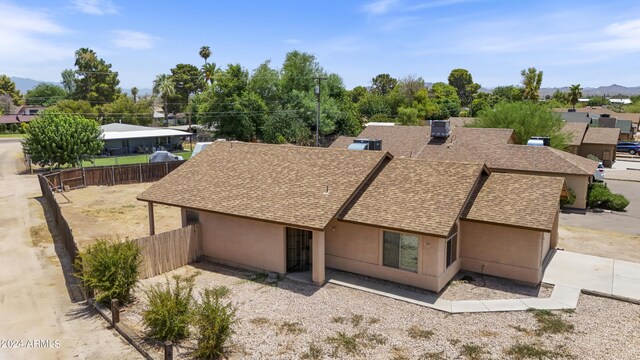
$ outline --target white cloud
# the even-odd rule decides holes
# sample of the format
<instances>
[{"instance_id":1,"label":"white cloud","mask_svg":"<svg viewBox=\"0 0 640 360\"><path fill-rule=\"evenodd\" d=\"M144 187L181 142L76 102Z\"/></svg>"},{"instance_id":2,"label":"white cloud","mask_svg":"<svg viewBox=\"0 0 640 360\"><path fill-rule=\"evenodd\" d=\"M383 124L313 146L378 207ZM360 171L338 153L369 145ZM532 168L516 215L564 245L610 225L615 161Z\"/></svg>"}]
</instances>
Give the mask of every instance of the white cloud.
<instances>
[{"instance_id":1,"label":"white cloud","mask_svg":"<svg viewBox=\"0 0 640 360\"><path fill-rule=\"evenodd\" d=\"M31 64L47 64L51 61L73 58L74 54L72 47L59 41L59 37L69 31L55 21L49 13L41 9L30 7L22 7L5 3L0 3L0 13L5 15L0 23L0 54L0 68L6 73L15 73L17 68L23 68Z\"/></svg>"},{"instance_id":2,"label":"white cloud","mask_svg":"<svg viewBox=\"0 0 640 360\"><path fill-rule=\"evenodd\" d=\"M479 0L437 0L435 1L429 1L425 2L412 6L408 7L407 10L415 11L416 10L429 9L449 6L459 4L478 1Z\"/></svg>"},{"instance_id":3,"label":"white cloud","mask_svg":"<svg viewBox=\"0 0 640 360\"><path fill-rule=\"evenodd\" d=\"M605 27L600 33L608 35L609 36L586 44L582 47L584 50L591 49L596 49L599 51L614 51L627 53L640 52L640 19L635 19L622 22L616 22Z\"/></svg>"},{"instance_id":4,"label":"white cloud","mask_svg":"<svg viewBox=\"0 0 640 360\"><path fill-rule=\"evenodd\" d=\"M136 31L124 30L115 30L111 32L116 36L111 42L117 47L135 49L140 50L153 48L155 44L158 39L152 35L141 32Z\"/></svg>"},{"instance_id":5,"label":"white cloud","mask_svg":"<svg viewBox=\"0 0 640 360\"><path fill-rule=\"evenodd\" d=\"M362 6L362 10L368 13L376 15L381 14L387 13L399 3L399 0L378 0Z\"/></svg>"},{"instance_id":6,"label":"white cloud","mask_svg":"<svg viewBox=\"0 0 640 360\"><path fill-rule=\"evenodd\" d=\"M72 5L76 10L86 14L95 15L115 14L119 12L119 9L109 0L72 0Z\"/></svg>"}]
</instances>

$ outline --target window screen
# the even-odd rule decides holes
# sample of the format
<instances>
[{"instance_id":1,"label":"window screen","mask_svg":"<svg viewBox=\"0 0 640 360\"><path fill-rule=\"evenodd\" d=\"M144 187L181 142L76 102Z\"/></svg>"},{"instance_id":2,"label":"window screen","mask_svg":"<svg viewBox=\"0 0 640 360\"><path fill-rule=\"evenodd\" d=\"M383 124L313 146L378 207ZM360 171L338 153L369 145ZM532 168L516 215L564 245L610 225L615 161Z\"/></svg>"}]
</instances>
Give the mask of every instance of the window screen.
<instances>
[{"instance_id":1,"label":"window screen","mask_svg":"<svg viewBox=\"0 0 640 360\"><path fill-rule=\"evenodd\" d=\"M408 271L417 272L418 266L418 245L419 241L417 236L387 231L384 231L383 236L383 265Z\"/></svg>"}]
</instances>

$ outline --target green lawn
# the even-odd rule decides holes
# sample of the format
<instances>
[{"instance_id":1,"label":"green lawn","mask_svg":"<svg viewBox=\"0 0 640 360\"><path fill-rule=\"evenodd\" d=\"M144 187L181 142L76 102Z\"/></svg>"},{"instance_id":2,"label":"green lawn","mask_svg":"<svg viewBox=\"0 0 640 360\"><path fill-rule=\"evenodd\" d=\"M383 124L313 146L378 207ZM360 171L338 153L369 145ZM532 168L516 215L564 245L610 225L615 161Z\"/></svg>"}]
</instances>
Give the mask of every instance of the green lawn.
<instances>
[{"instance_id":1,"label":"green lawn","mask_svg":"<svg viewBox=\"0 0 640 360\"><path fill-rule=\"evenodd\" d=\"M140 155L131 155L112 157L95 157L95 165L88 161L83 161L83 167L100 166L123 165L128 164L132 164L147 163L150 154L144 154ZM181 156L187 161L191 156L191 151L181 151L179 152L172 152L173 154Z\"/></svg>"},{"instance_id":2,"label":"green lawn","mask_svg":"<svg viewBox=\"0 0 640 360\"><path fill-rule=\"evenodd\" d=\"M0 138L24 138L25 134L0 134Z\"/></svg>"}]
</instances>

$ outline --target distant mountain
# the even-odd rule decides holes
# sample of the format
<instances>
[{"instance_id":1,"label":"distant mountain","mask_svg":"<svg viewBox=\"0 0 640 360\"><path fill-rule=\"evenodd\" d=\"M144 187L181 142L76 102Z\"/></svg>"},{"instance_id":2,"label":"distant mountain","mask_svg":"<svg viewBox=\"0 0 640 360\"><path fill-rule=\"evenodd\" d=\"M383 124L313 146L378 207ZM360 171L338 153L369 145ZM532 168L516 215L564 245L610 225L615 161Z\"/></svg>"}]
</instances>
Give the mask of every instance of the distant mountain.
<instances>
[{"instance_id":1,"label":"distant mountain","mask_svg":"<svg viewBox=\"0 0 640 360\"><path fill-rule=\"evenodd\" d=\"M60 83L45 81L41 81L28 78L14 77L10 77L11 80L16 84L16 88L23 94L35 87L39 84L44 83L46 83L60 86L61 84Z\"/></svg>"},{"instance_id":2,"label":"distant mountain","mask_svg":"<svg viewBox=\"0 0 640 360\"><path fill-rule=\"evenodd\" d=\"M615 84L608 86L601 86L596 88L590 87L586 87L582 89L583 97L598 96L611 96L620 95L627 96L640 95L640 86L632 87L627 87ZM563 92L568 92L570 87L562 87L560 88L540 88L540 96L552 95L557 89Z\"/></svg>"},{"instance_id":3,"label":"distant mountain","mask_svg":"<svg viewBox=\"0 0 640 360\"><path fill-rule=\"evenodd\" d=\"M35 80L34 79L17 77L10 77L12 81L16 84L16 88L23 94L37 86L38 84L45 83L60 86L62 84L54 82ZM153 94L152 93L152 89L146 88L139 88L138 93L139 97ZM130 89L126 88L122 88L122 92L130 95Z\"/></svg>"}]
</instances>

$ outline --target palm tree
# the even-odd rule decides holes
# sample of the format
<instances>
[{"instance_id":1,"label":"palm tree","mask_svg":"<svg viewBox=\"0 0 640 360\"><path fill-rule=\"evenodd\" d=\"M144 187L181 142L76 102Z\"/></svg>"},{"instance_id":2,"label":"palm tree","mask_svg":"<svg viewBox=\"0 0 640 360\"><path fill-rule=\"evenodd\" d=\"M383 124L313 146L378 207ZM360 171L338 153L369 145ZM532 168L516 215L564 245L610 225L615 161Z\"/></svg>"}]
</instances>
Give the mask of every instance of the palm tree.
<instances>
[{"instance_id":1,"label":"palm tree","mask_svg":"<svg viewBox=\"0 0 640 360\"><path fill-rule=\"evenodd\" d=\"M171 76L167 74L160 74L155 78L153 90L154 94L160 95L163 100L164 110L164 124L168 125L168 109L167 98L175 94L175 85L173 80Z\"/></svg>"},{"instance_id":2,"label":"palm tree","mask_svg":"<svg viewBox=\"0 0 640 360\"><path fill-rule=\"evenodd\" d=\"M570 85L569 93L570 103L572 104L573 108L575 110L575 106L579 99L583 94L582 95L580 84Z\"/></svg>"},{"instance_id":3,"label":"palm tree","mask_svg":"<svg viewBox=\"0 0 640 360\"><path fill-rule=\"evenodd\" d=\"M209 46L202 46L199 52L200 58L201 56L204 60L206 65L207 62L207 60L211 55L212 53Z\"/></svg>"},{"instance_id":4,"label":"palm tree","mask_svg":"<svg viewBox=\"0 0 640 360\"><path fill-rule=\"evenodd\" d=\"M137 102L138 88L136 87L132 87L131 90L131 94L133 97L133 102L135 103Z\"/></svg>"},{"instance_id":5,"label":"palm tree","mask_svg":"<svg viewBox=\"0 0 640 360\"><path fill-rule=\"evenodd\" d=\"M202 67L202 74L206 82L210 83L212 86L214 81L214 77L217 71L220 71L217 68L215 63L205 63Z\"/></svg>"}]
</instances>

